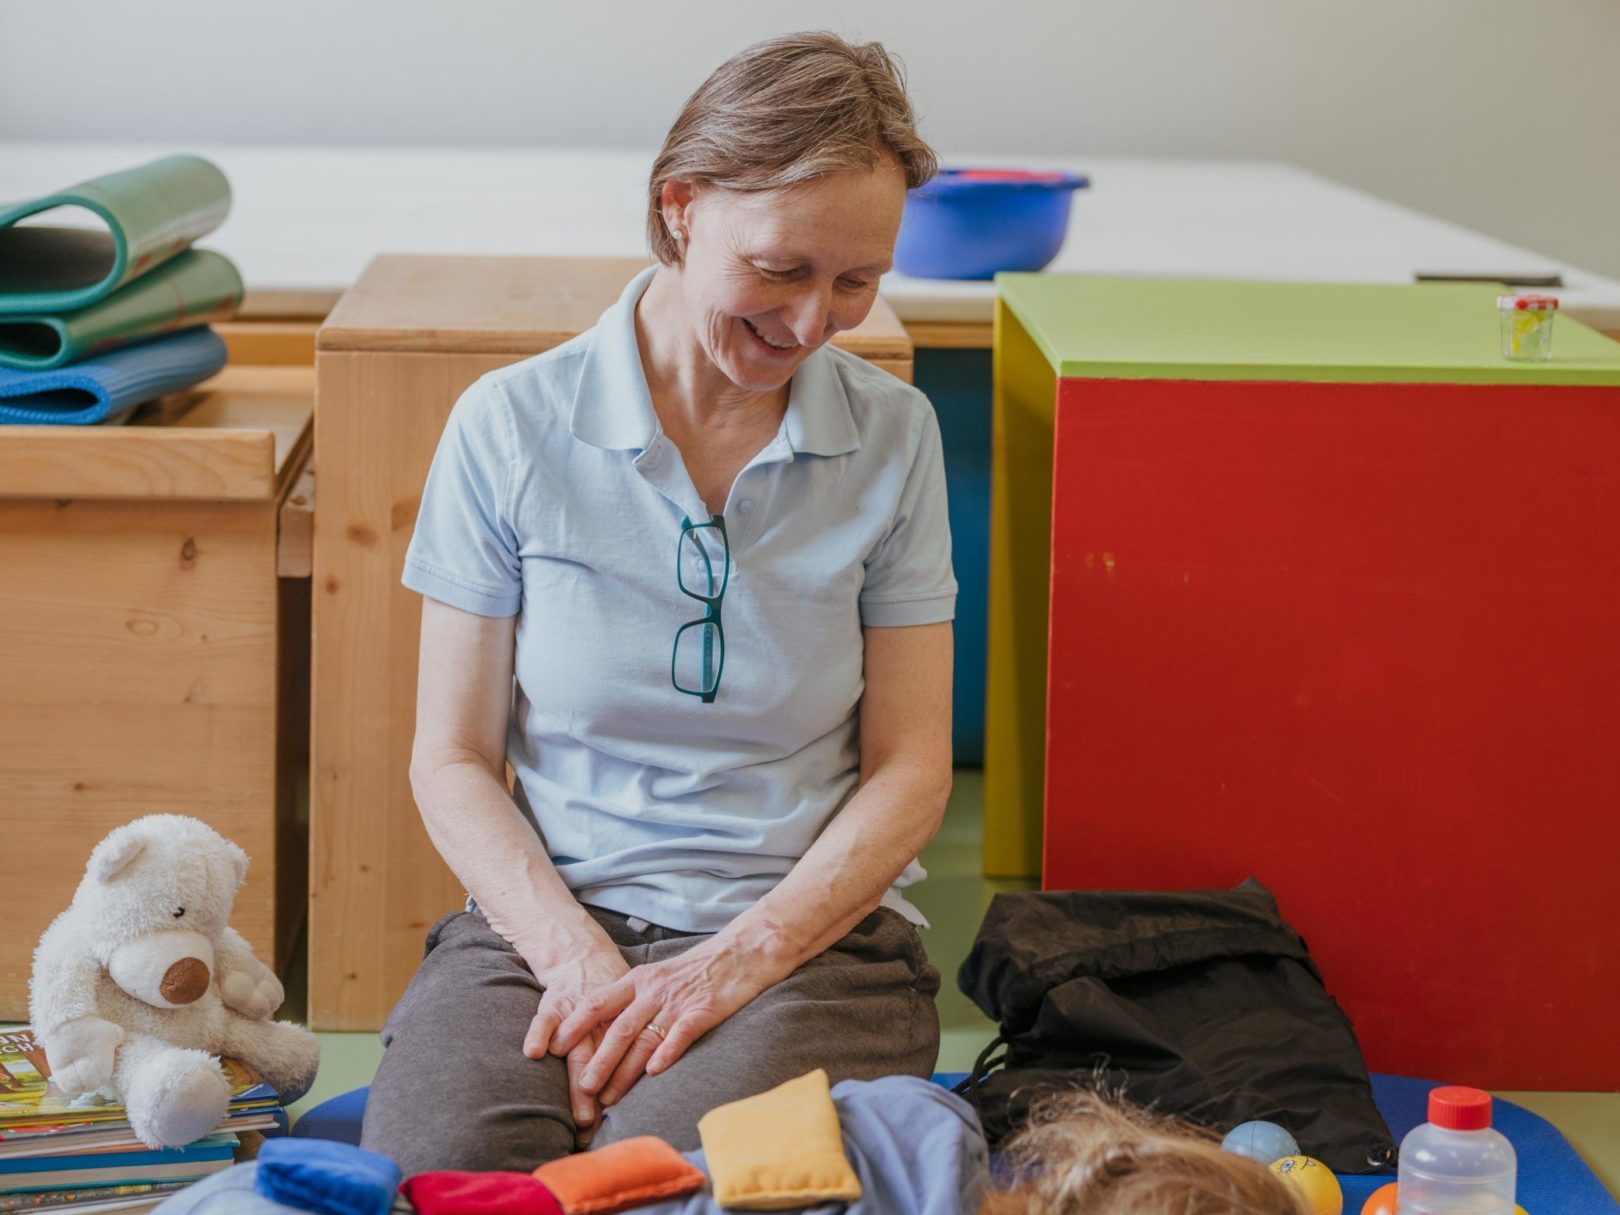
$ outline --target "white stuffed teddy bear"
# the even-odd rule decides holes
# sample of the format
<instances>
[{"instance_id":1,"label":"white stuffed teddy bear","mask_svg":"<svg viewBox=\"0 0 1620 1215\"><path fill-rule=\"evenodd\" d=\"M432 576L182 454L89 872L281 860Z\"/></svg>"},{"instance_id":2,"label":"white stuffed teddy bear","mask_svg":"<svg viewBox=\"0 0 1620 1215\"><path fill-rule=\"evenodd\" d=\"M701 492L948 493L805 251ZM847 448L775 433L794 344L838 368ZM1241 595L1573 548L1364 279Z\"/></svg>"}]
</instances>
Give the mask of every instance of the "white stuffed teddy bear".
<instances>
[{"instance_id":1,"label":"white stuffed teddy bear","mask_svg":"<svg viewBox=\"0 0 1620 1215\"><path fill-rule=\"evenodd\" d=\"M30 989L30 1018L58 1088L70 1096L96 1091L124 1101L133 1133L152 1147L181 1146L211 1132L226 1115L231 1091L217 1056L233 1056L254 1067L288 1104L308 1090L318 1069L319 1043L299 1025L268 1020L284 998L283 986L227 921L248 864L244 851L195 818L151 814L117 828L96 846L71 904L46 930L36 951Z\"/></svg>"}]
</instances>

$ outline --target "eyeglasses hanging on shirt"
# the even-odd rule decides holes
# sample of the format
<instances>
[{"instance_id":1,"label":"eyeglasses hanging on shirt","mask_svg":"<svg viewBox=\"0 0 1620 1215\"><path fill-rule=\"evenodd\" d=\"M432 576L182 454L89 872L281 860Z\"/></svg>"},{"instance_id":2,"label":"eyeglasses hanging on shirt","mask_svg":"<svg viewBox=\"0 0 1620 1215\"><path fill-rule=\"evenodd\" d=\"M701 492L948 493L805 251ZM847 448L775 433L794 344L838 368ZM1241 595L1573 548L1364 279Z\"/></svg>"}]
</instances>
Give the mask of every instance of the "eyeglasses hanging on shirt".
<instances>
[{"instance_id":1,"label":"eyeglasses hanging on shirt","mask_svg":"<svg viewBox=\"0 0 1620 1215\"><path fill-rule=\"evenodd\" d=\"M671 676L675 690L701 699L706 704L715 702L724 662L724 637L720 608L729 577L730 557L729 542L723 517L717 514L705 523L693 523L689 518L683 519L678 545L677 576L680 591L705 605L705 616L682 625L677 631L672 652Z\"/></svg>"}]
</instances>

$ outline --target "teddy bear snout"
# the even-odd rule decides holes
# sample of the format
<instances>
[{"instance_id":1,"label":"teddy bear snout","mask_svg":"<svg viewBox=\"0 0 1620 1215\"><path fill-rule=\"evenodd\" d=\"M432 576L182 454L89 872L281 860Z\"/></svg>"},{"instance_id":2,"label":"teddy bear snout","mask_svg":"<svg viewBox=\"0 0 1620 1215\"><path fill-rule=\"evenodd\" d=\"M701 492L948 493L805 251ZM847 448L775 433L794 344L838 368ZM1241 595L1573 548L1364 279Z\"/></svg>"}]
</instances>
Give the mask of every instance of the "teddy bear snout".
<instances>
[{"instance_id":1,"label":"teddy bear snout","mask_svg":"<svg viewBox=\"0 0 1620 1215\"><path fill-rule=\"evenodd\" d=\"M159 985L159 991L165 1000L174 1005L184 1005L196 1002L208 989L210 978L209 969L200 959L188 957L174 963L167 968Z\"/></svg>"},{"instance_id":2,"label":"teddy bear snout","mask_svg":"<svg viewBox=\"0 0 1620 1215\"><path fill-rule=\"evenodd\" d=\"M213 974L214 954L211 940L202 934L184 930L164 930L135 938L115 948L108 962L108 972L115 983L131 996L160 1008L179 1008L195 1003L211 989Z\"/></svg>"}]
</instances>

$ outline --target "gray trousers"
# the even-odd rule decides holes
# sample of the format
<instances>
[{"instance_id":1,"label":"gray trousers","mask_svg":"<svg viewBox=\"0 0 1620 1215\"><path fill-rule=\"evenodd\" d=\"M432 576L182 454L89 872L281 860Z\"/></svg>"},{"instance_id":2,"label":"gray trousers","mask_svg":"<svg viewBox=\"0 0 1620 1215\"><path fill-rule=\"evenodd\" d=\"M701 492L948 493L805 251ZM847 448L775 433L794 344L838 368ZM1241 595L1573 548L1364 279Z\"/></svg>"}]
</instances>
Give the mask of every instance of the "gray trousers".
<instances>
[{"instance_id":1,"label":"gray trousers","mask_svg":"<svg viewBox=\"0 0 1620 1215\"><path fill-rule=\"evenodd\" d=\"M442 1169L527 1171L575 1150L565 1061L554 1056L531 1061L521 1047L543 990L526 963L475 909L442 918L427 935L424 960L381 1031L385 1052L368 1098L361 1145L395 1159L406 1175ZM860 922L852 932L706 1034L661 1076L645 1076L604 1116L593 1146L638 1135L657 1135L683 1151L700 1147L696 1121L712 1108L760 1092L821 1066L833 1082L898 1074L929 1076L939 1053L939 1025L934 1002L940 974L927 960L916 928L895 911L880 908ZM673 958L706 939L593 908L589 910L631 966Z\"/></svg>"}]
</instances>

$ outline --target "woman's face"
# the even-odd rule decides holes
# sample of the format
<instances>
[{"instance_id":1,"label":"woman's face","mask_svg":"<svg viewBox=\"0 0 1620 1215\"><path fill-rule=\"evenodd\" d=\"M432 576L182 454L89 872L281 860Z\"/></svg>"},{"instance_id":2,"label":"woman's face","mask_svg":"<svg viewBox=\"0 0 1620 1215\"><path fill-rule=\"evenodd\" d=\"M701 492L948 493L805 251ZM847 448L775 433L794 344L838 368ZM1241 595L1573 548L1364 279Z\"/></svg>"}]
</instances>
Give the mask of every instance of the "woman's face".
<instances>
[{"instance_id":1,"label":"woman's face","mask_svg":"<svg viewBox=\"0 0 1620 1215\"><path fill-rule=\"evenodd\" d=\"M706 356L731 382L748 391L772 391L786 383L800 363L836 333L860 325L874 303L880 277L890 266L906 193L903 170L890 159L869 170L842 171L802 185L748 194L673 182L665 187L665 215L685 234L681 292L691 329Z\"/></svg>"}]
</instances>

